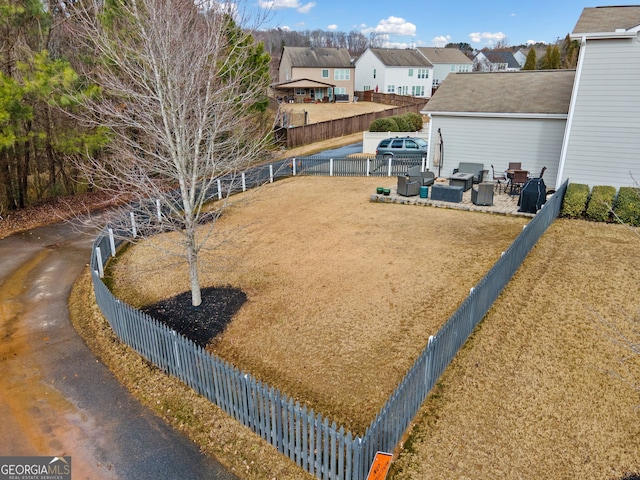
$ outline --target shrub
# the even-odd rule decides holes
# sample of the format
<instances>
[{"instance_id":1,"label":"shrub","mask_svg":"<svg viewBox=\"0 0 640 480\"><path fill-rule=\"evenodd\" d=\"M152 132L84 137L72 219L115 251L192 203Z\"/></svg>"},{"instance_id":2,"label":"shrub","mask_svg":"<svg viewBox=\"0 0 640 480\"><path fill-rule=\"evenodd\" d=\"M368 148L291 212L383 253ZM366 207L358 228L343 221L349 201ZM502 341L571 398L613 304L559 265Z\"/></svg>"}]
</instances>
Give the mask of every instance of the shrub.
<instances>
[{"instance_id":1,"label":"shrub","mask_svg":"<svg viewBox=\"0 0 640 480\"><path fill-rule=\"evenodd\" d=\"M564 216L574 218L582 217L586 209L589 195L589 187L585 184L574 184L570 183L568 186L565 194L561 211L561 215Z\"/></svg>"},{"instance_id":2,"label":"shrub","mask_svg":"<svg viewBox=\"0 0 640 480\"><path fill-rule=\"evenodd\" d=\"M393 118L398 126L399 132L414 132L412 123L405 117L403 116L395 116L391 118Z\"/></svg>"},{"instance_id":3,"label":"shrub","mask_svg":"<svg viewBox=\"0 0 640 480\"><path fill-rule=\"evenodd\" d=\"M614 212L621 222L634 226L640 226L640 188L634 187L620 187L617 198L614 203Z\"/></svg>"},{"instance_id":4,"label":"shrub","mask_svg":"<svg viewBox=\"0 0 640 480\"><path fill-rule=\"evenodd\" d=\"M396 122L393 117L384 117L386 118L375 119L371 124L369 128L370 132L399 132L398 126Z\"/></svg>"},{"instance_id":5,"label":"shrub","mask_svg":"<svg viewBox=\"0 0 640 480\"><path fill-rule=\"evenodd\" d=\"M595 221L604 222L609 221L611 214L611 210L616 192L616 188L612 186L594 186L587 206L586 212L587 218Z\"/></svg>"},{"instance_id":6,"label":"shrub","mask_svg":"<svg viewBox=\"0 0 640 480\"><path fill-rule=\"evenodd\" d=\"M411 124L413 126L412 131L418 131L422 129L423 125L423 120L421 115L417 113L413 112L409 112L403 115Z\"/></svg>"}]
</instances>

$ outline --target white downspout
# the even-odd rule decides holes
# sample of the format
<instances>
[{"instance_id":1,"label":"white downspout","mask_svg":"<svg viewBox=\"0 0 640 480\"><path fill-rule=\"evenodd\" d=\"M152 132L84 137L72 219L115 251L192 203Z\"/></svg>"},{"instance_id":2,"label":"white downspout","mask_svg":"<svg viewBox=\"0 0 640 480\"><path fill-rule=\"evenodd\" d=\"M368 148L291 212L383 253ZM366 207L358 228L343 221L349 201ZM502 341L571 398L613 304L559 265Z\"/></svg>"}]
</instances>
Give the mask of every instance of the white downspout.
<instances>
[{"instance_id":1,"label":"white downspout","mask_svg":"<svg viewBox=\"0 0 640 480\"><path fill-rule=\"evenodd\" d=\"M585 55L586 57L586 38L584 35L581 40L581 45L574 83L572 91L569 109L562 146L560 160L556 180L556 190L560 188L564 174L564 170L568 147L575 111L583 66Z\"/></svg>"},{"instance_id":2,"label":"white downspout","mask_svg":"<svg viewBox=\"0 0 640 480\"><path fill-rule=\"evenodd\" d=\"M433 118L431 114L431 113L428 114L429 120L428 137L429 147L427 151L427 157L426 166L427 170L430 168L432 155L432 140Z\"/></svg>"}]
</instances>

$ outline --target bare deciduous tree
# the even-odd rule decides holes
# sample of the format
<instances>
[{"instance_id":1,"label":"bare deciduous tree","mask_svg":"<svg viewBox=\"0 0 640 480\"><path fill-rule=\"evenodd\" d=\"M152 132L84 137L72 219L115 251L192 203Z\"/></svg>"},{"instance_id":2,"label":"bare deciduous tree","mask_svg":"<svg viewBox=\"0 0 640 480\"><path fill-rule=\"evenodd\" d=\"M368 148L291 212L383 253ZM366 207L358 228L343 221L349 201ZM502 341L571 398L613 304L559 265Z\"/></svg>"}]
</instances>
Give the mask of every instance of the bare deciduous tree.
<instances>
[{"instance_id":1,"label":"bare deciduous tree","mask_svg":"<svg viewBox=\"0 0 640 480\"><path fill-rule=\"evenodd\" d=\"M113 139L108 151L84 164L84 174L99 188L125 194L136 202L138 210L148 209L148 222L143 232L154 233L159 230L180 232L180 256L188 266L193 306L201 304L198 257L213 233L213 224L227 203L225 198L209 208L212 192L220 178L231 178L254 162L265 146L266 136L255 118L265 106L269 57L236 22L238 12L212 2L209 9L197 8L192 0L164 0L96 1L91 9L82 10L83 38L89 42L97 60L87 73L100 88L100 94L85 101L92 115L86 120L109 131Z\"/></svg>"}]
</instances>

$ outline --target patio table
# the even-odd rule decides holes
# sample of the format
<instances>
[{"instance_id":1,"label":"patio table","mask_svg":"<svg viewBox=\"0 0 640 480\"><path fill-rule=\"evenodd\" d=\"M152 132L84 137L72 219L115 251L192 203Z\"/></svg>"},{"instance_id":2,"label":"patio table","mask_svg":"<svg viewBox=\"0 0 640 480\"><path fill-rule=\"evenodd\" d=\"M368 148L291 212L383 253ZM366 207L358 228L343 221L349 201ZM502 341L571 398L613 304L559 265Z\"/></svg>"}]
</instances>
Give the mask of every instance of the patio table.
<instances>
[{"instance_id":1,"label":"patio table","mask_svg":"<svg viewBox=\"0 0 640 480\"><path fill-rule=\"evenodd\" d=\"M464 192L472 188L474 175L470 173L460 173L460 172L452 175L449 179L449 185L454 186L462 186Z\"/></svg>"}]
</instances>

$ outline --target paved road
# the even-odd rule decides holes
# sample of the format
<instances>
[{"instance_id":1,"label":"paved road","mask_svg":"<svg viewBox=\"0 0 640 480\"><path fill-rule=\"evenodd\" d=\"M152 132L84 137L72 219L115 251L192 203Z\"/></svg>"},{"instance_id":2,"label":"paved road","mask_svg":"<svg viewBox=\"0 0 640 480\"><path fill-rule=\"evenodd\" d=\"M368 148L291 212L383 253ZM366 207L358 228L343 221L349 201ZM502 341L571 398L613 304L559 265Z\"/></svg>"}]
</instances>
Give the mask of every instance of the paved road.
<instances>
[{"instance_id":1,"label":"paved road","mask_svg":"<svg viewBox=\"0 0 640 480\"><path fill-rule=\"evenodd\" d=\"M91 238L73 231L68 225L58 224L0 240L0 432L0 456L17 455L71 455L73 479L134 479L138 480L191 479L236 479L214 460L201 453L193 443L139 404L92 354L74 330L68 316L67 301L71 286L88 261Z\"/></svg>"},{"instance_id":2,"label":"paved road","mask_svg":"<svg viewBox=\"0 0 640 480\"><path fill-rule=\"evenodd\" d=\"M349 145L332 149L325 150L314 155L327 158L335 158L346 157L351 154L356 153L362 153L363 147L363 142L360 142Z\"/></svg>"}]
</instances>

